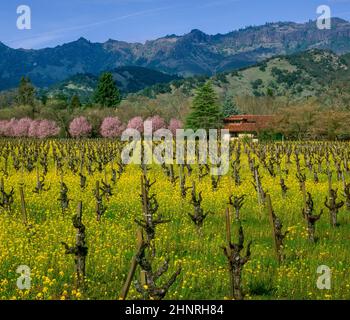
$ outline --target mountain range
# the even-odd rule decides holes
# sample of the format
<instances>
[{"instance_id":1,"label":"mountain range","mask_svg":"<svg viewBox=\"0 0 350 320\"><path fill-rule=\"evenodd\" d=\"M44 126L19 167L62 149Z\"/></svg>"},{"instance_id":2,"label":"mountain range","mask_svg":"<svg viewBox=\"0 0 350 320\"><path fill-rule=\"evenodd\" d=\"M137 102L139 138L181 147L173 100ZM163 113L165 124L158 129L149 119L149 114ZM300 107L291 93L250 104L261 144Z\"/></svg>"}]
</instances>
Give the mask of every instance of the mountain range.
<instances>
[{"instance_id":1,"label":"mountain range","mask_svg":"<svg viewBox=\"0 0 350 320\"><path fill-rule=\"evenodd\" d=\"M282 55L273 57L258 63L252 66L246 67L230 72L219 73L210 77L199 76L177 80L161 85L157 85L149 87L137 93L139 96L147 96L151 98L155 98L165 93L170 96L180 91L184 95L190 97L194 95L196 88L203 84L206 80L210 79L213 86L222 101L227 97L236 98L241 97L268 97L283 98L291 103L299 101L304 101L312 97L322 100L322 105L326 104L331 105L336 97L350 98L350 53L342 55L338 55L330 50L316 49L311 49L306 51L290 55ZM343 106L349 105L350 101L343 100Z\"/></svg>"},{"instance_id":2,"label":"mountain range","mask_svg":"<svg viewBox=\"0 0 350 320\"><path fill-rule=\"evenodd\" d=\"M24 75L29 76L34 84L41 88L51 86L77 74L89 74L94 77L105 71L128 66L141 67L155 70L160 72L187 77L195 75L211 75L250 66L277 55L288 55L312 49L328 49L340 55L350 52L350 22L337 18L333 18L331 30L318 30L315 20L304 23L284 22L268 23L261 26L253 26L224 34L208 35L201 31L196 29L185 35L168 35L164 37L143 43L130 43L114 40L109 40L104 43L93 43L83 38L76 41L55 47L37 50L13 49L0 42L0 90L17 87L20 77Z\"/></svg>"}]
</instances>

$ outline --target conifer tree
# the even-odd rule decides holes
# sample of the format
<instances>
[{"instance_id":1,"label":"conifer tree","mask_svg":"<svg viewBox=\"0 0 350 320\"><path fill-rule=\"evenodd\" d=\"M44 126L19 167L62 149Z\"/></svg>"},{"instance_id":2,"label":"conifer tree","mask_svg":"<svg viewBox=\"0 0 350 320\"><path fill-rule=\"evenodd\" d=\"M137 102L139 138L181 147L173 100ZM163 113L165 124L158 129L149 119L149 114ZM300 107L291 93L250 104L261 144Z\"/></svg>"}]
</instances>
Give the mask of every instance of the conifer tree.
<instances>
[{"instance_id":1,"label":"conifer tree","mask_svg":"<svg viewBox=\"0 0 350 320\"><path fill-rule=\"evenodd\" d=\"M231 116L240 114L240 110L237 107L234 102L234 98L232 94L227 94L224 102L222 110L224 118L225 117L229 117Z\"/></svg>"},{"instance_id":2,"label":"conifer tree","mask_svg":"<svg viewBox=\"0 0 350 320\"><path fill-rule=\"evenodd\" d=\"M202 86L197 89L196 95L193 101L191 111L186 120L186 127L194 130L201 129L218 129L222 127L222 120L223 116L220 110L216 93L215 92L210 81L208 81Z\"/></svg>"},{"instance_id":3,"label":"conifer tree","mask_svg":"<svg viewBox=\"0 0 350 320\"><path fill-rule=\"evenodd\" d=\"M74 95L71 100L70 106L72 110L81 108L81 103L79 98L78 95Z\"/></svg>"},{"instance_id":4,"label":"conifer tree","mask_svg":"<svg viewBox=\"0 0 350 320\"><path fill-rule=\"evenodd\" d=\"M17 98L19 106L20 105L24 105L31 106L33 107L35 103L35 89L30 80L29 77L25 77L23 76L20 81Z\"/></svg>"},{"instance_id":5,"label":"conifer tree","mask_svg":"<svg viewBox=\"0 0 350 320\"><path fill-rule=\"evenodd\" d=\"M103 73L100 77L98 85L95 92L94 98L95 102L99 104L104 107L116 107L121 101L121 96L119 90L116 85L114 81L113 76L111 73Z\"/></svg>"}]
</instances>

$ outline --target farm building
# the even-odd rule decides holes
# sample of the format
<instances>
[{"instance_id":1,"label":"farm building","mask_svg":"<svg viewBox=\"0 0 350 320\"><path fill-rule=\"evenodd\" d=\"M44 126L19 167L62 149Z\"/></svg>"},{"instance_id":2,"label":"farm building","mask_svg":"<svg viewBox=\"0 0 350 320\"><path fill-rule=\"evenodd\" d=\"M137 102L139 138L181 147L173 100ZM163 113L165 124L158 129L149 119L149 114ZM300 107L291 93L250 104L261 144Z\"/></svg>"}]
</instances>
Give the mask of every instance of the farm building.
<instances>
[{"instance_id":1,"label":"farm building","mask_svg":"<svg viewBox=\"0 0 350 320\"><path fill-rule=\"evenodd\" d=\"M258 133L267 128L268 128L269 123L273 120L273 116L269 115L234 115L224 119L224 128L229 130L231 138L244 138L242 137L256 138Z\"/></svg>"}]
</instances>

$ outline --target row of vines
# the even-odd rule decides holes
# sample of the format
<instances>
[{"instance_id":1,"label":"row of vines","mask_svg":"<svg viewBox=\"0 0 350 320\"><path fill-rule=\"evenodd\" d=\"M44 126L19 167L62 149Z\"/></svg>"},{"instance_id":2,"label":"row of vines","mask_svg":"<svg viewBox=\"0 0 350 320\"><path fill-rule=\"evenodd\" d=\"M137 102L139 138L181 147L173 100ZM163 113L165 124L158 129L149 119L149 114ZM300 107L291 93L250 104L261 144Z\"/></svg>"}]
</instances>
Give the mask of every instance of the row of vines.
<instances>
[{"instance_id":1,"label":"row of vines","mask_svg":"<svg viewBox=\"0 0 350 320\"><path fill-rule=\"evenodd\" d=\"M116 140L46 140L42 141L13 139L0 141L0 299L266 299L348 299L350 283L347 268L350 262L349 246L350 216L350 149L348 143L334 142L313 142L261 144L235 141L230 146L230 172L224 176L211 176L210 165L199 164L169 165L124 165L120 157L123 144ZM317 287L319 266L325 266L331 270L330 286L326 288ZM30 285L24 289L18 287L18 266L28 266Z\"/></svg>"}]
</instances>

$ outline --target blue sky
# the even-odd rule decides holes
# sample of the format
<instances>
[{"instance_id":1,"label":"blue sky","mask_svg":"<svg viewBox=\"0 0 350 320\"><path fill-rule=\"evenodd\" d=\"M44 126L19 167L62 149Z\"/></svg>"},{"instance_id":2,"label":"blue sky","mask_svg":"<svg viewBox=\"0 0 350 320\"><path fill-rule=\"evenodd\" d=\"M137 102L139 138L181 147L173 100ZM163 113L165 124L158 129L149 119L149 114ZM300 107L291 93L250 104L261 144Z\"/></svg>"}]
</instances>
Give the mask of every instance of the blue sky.
<instances>
[{"instance_id":1,"label":"blue sky","mask_svg":"<svg viewBox=\"0 0 350 320\"><path fill-rule=\"evenodd\" d=\"M266 22L285 21L305 22L310 19L317 19L316 8L320 5L329 5L332 11L332 15L350 20L350 0L58 0L1 0L0 5L0 41L13 48L36 48L51 47L84 37L93 42L105 42L108 38L132 42L141 42L158 38L168 34L176 34L181 35L193 29L199 29L209 34L226 33L250 25L260 25ZM32 30L18 30L16 26L17 16L16 10L18 5L29 5L32 11Z\"/></svg>"}]
</instances>

